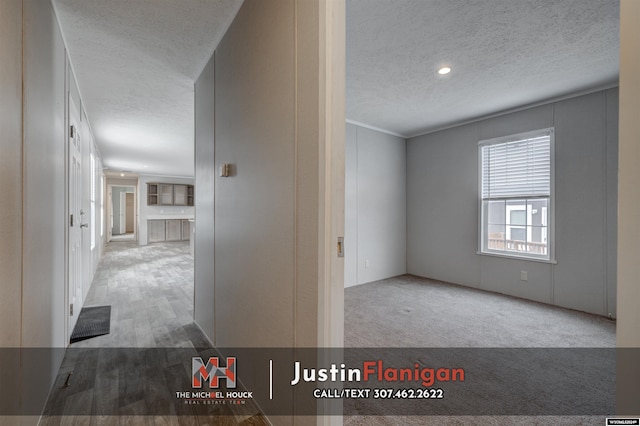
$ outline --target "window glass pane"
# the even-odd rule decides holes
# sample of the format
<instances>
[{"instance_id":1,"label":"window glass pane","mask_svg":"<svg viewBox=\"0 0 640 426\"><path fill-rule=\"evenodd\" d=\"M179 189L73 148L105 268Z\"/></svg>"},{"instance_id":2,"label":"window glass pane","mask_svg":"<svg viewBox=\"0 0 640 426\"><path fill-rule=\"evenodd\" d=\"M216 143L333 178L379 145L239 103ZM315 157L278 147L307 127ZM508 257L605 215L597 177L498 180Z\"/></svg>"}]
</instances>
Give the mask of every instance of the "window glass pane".
<instances>
[{"instance_id":1,"label":"window glass pane","mask_svg":"<svg viewBox=\"0 0 640 426\"><path fill-rule=\"evenodd\" d=\"M526 241L526 228L524 227L511 227L511 232L510 239L516 241Z\"/></svg>"},{"instance_id":2,"label":"window glass pane","mask_svg":"<svg viewBox=\"0 0 640 426\"><path fill-rule=\"evenodd\" d=\"M547 237L548 227L540 227L534 226L530 228L530 234L531 236L529 242L529 252L534 254L547 255L548 251L548 246Z\"/></svg>"},{"instance_id":3,"label":"window glass pane","mask_svg":"<svg viewBox=\"0 0 640 426\"><path fill-rule=\"evenodd\" d=\"M504 239L505 241L505 224L501 225L488 225L486 233L486 238L484 248L490 250L494 250L505 251Z\"/></svg>"},{"instance_id":4,"label":"window glass pane","mask_svg":"<svg viewBox=\"0 0 640 426\"><path fill-rule=\"evenodd\" d=\"M527 206L527 210L531 216L531 220L529 224L533 226L547 226L548 220L547 216L548 208L548 198L528 200Z\"/></svg>"},{"instance_id":5,"label":"window glass pane","mask_svg":"<svg viewBox=\"0 0 640 426\"><path fill-rule=\"evenodd\" d=\"M518 239L510 239L506 241L507 251L521 253L527 253L527 245L526 241ZM526 234L526 230L522 229L522 234ZM515 237L519 236L516 230Z\"/></svg>"},{"instance_id":6,"label":"window glass pane","mask_svg":"<svg viewBox=\"0 0 640 426\"><path fill-rule=\"evenodd\" d=\"M513 225L520 225L524 226L527 224L526 221L526 212L523 208L523 210L511 210L510 213L510 224Z\"/></svg>"},{"instance_id":7,"label":"window glass pane","mask_svg":"<svg viewBox=\"0 0 640 426\"><path fill-rule=\"evenodd\" d=\"M503 225L506 223L505 212L505 201L490 201L485 203L486 210L485 215L488 224L499 224Z\"/></svg>"}]
</instances>

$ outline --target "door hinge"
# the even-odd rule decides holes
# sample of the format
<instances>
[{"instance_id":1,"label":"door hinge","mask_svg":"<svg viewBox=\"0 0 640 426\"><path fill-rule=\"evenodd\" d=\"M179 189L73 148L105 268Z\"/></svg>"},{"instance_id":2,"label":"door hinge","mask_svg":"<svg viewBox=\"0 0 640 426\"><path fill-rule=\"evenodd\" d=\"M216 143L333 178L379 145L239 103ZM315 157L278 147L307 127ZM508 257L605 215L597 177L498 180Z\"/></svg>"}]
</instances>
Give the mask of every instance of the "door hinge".
<instances>
[{"instance_id":1,"label":"door hinge","mask_svg":"<svg viewBox=\"0 0 640 426\"><path fill-rule=\"evenodd\" d=\"M337 249L338 251L338 257L344 257L344 237L338 237Z\"/></svg>"},{"instance_id":2,"label":"door hinge","mask_svg":"<svg viewBox=\"0 0 640 426\"><path fill-rule=\"evenodd\" d=\"M74 216L72 213L70 216L70 226L73 227L74 225Z\"/></svg>"},{"instance_id":3,"label":"door hinge","mask_svg":"<svg viewBox=\"0 0 640 426\"><path fill-rule=\"evenodd\" d=\"M72 125L70 127L70 137L71 139L75 138L75 127L76 126Z\"/></svg>"},{"instance_id":4,"label":"door hinge","mask_svg":"<svg viewBox=\"0 0 640 426\"><path fill-rule=\"evenodd\" d=\"M73 316L73 311L74 311L73 309L74 305L72 304L70 304L70 316Z\"/></svg>"}]
</instances>

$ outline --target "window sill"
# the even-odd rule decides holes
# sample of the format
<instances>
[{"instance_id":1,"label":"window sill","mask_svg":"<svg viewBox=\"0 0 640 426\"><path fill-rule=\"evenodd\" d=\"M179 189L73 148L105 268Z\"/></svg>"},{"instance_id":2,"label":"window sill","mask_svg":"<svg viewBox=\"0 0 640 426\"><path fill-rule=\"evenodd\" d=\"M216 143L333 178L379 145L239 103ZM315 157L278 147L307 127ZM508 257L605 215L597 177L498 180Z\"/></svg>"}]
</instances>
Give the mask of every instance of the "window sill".
<instances>
[{"instance_id":1,"label":"window sill","mask_svg":"<svg viewBox=\"0 0 640 426\"><path fill-rule=\"evenodd\" d=\"M542 259L530 257L498 253L493 253L477 251L476 254L484 256L495 257L499 258L512 259L541 263L552 264L557 264L557 261L552 259Z\"/></svg>"}]
</instances>

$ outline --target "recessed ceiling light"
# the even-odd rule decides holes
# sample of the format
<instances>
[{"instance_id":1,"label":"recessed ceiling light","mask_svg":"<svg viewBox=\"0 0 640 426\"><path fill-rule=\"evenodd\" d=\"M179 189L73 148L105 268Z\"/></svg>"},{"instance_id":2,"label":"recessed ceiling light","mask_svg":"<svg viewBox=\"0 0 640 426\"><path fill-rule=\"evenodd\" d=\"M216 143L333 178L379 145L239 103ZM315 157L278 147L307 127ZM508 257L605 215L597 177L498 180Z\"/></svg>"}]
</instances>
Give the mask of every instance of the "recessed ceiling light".
<instances>
[{"instance_id":1,"label":"recessed ceiling light","mask_svg":"<svg viewBox=\"0 0 640 426\"><path fill-rule=\"evenodd\" d=\"M441 68L437 70L438 74L443 75L449 74L451 72L451 68L446 66Z\"/></svg>"},{"instance_id":2,"label":"recessed ceiling light","mask_svg":"<svg viewBox=\"0 0 640 426\"><path fill-rule=\"evenodd\" d=\"M120 176L123 177L126 175L124 173L120 173Z\"/></svg>"}]
</instances>

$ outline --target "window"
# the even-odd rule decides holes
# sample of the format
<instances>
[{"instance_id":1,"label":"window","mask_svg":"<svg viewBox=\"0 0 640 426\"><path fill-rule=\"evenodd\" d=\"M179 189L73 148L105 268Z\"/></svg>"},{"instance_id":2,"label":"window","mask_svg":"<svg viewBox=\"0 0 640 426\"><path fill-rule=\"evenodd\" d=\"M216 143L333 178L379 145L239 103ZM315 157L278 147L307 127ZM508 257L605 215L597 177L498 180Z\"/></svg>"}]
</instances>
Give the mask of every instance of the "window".
<instances>
[{"instance_id":1,"label":"window","mask_svg":"<svg viewBox=\"0 0 640 426\"><path fill-rule=\"evenodd\" d=\"M100 234L101 238L103 237L104 233L104 197L105 199L104 192L105 185L104 182L104 175L101 174L100 198Z\"/></svg>"},{"instance_id":2,"label":"window","mask_svg":"<svg viewBox=\"0 0 640 426\"><path fill-rule=\"evenodd\" d=\"M528 133L483 141L479 141L480 169L480 209L481 215L480 252L484 253L544 260L551 260L553 247L550 237L552 233L553 191L553 138L554 132L552 128Z\"/></svg>"},{"instance_id":3,"label":"window","mask_svg":"<svg viewBox=\"0 0 640 426\"><path fill-rule=\"evenodd\" d=\"M91 250L95 249L96 243L96 233L95 220L96 216L95 211L96 187L96 175L95 158L93 153L90 153L90 176L91 174L90 183L90 223L91 245Z\"/></svg>"}]
</instances>

